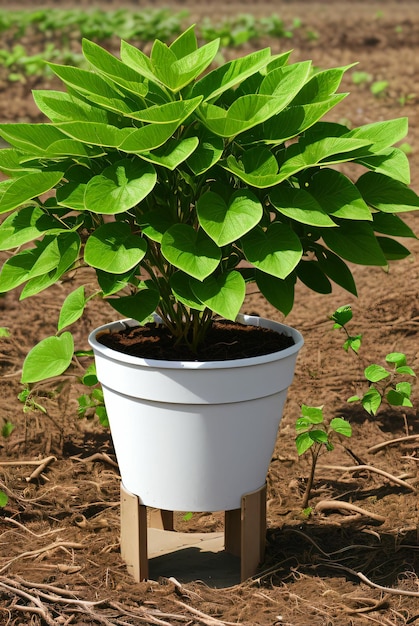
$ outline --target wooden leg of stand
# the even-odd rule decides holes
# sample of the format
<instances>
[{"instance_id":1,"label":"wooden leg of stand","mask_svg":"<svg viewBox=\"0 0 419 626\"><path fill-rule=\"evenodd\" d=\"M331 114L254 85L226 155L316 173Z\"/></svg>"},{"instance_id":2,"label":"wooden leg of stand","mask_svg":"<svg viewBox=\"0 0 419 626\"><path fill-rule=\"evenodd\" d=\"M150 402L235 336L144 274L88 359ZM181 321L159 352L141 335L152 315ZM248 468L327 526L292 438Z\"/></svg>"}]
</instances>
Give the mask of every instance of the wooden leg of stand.
<instances>
[{"instance_id":1,"label":"wooden leg of stand","mask_svg":"<svg viewBox=\"0 0 419 626\"><path fill-rule=\"evenodd\" d=\"M241 557L241 509L230 510L225 511L225 551L237 557Z\"/></svg>"},{"instance_id":2,"label":"wooden leg of stand","mask_svg":"<svg viewBox=\"0 0 419 626\"><path fill-rule=\"evenodd\" d=\"M174 531L174 515L173 511L166 510L160 509L152 509L150 513L150 527L159 529L161 530Z\"/></svg>"},{"instance_id":3,"label":"wooden leg of stand","mask_svg":"<svg viewBox=\"0 0 419 626\"><path fill-rule=\"evenodd\" d=\"M241 580L242 582L256 573L258 567L264 558L266 535L266 486L252 493L242 496L241 521Z\"/></svg>"},{"instance_id":4,"label":"wooden leg of stand","mask_svg":"<svg viewBox=\"0 0 419 626\"><path fill-rule=\"evenodd\" d=\"M137 582L140 582L147 579L149 575L148 566L147 534L147 508L140 504L138 497L124 489L121 483L121 534L120 538L121 546L121 557L126 562L128 570Z\"/></svg>"},{"instance_id":5,"label":"wooden leg of stand","mask_svg":"<svg viewBox=\"0 0 419 626\"><path fill-rule=\"evenodd\" d=\"M241 509L230 510L225 512L225 547L226 551L241 558L241 582L252 576L253 576L264 557L266 528L266 486L252 493L243 496Z\"/></svg>"}]
</instances>

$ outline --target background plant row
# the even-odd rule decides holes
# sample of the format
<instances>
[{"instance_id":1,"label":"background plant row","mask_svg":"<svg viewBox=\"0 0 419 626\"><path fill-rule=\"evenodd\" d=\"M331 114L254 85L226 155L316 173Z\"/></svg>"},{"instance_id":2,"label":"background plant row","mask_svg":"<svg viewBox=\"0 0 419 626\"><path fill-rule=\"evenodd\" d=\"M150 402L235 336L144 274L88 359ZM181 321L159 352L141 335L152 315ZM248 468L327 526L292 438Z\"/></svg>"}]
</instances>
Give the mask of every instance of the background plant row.
<instances>
[{"instance_id":1,"label":"background plant row","mask_svg":"<svg viewBox=\"0 0 419 626\"><path fill-rule=\"evenodd\" d=\"M157 38L164 41L169 41L178 35L190 21L189 11L185 10L175 13L168 8L138 10L137 12L121 9L110 11L95 9L87 12L79 9L50 9L7 11L0 11L0 32L9 44L0 50L0 64L6 71L7 79L11 81L22 81L25 76L46 76L49 72L44 61L82 65L83 58L79 51L74 49L73 43L85 38L102 42L116 37L122 39L145 43L153 41ZM292 38L295 30L303 27L300 18L295 18L287 26L277 14L265 17L258 18L250 14L240 14L214 21L207 17L201 20L196 34L203 43L221 37L221 47L236 47L266 36L280 38ZM44 48L36 54L28 52L23 42L28 35L38 35L44 42ZM308 31L307 37L316 37Z\"/></svg>"}]
</instances>

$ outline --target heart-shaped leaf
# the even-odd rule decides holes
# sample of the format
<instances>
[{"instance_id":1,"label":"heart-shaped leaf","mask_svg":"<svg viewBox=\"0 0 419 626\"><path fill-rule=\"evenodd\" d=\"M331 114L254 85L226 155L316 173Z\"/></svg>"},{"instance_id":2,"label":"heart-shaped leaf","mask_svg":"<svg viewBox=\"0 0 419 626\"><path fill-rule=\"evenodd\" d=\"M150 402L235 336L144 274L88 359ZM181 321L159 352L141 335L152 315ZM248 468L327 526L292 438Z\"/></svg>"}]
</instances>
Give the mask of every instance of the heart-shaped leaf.
<instances>
[{"instance_id":1,"label":"heart-shaped leaf","mask_svg":"<svg viewBox=\"0 0 419 626\"><path fill-rule=\"evenodd\" d=\"M188 307L202 312L206 307L194 293L191 287L191 277L180 271L176 271L172 276L170 280L170 286L177 300Z\"/></svg>"},{"instance_id":2,"label":"heart-shaped leaf","mask_svg":"<svg viewBox=\"0 0 419 626\"><path fill-rule=\"evenodd\" d=\"M21 381L23 383L34 383L49 378L61 375L70 365L74 351L74 345L73 336L68 332L64 332L60 337L54 336L45 338L35 346L31 350L26 357L23 366Z\"/></svg>"},{"instance_id":3,"label":"heart-shaped leaf","mask_svg":"<svg viewBox=\"0 0 419 626\"><path fill-rule=\"evenodd\" d=\"M239 272L235 271L216 276L212 275L202 282L196 281L191 281L191 287L193 292L198 298L203 303L214 312L229 320L235 320L239 312L244 300L246 291L245 281Z\"/></svg>"},{"instance_id":4,"label":"heart-shaped leaf","mask_svg":"<svg viewBox=\"0 0 419 626\"><path fill-rule=\"evenodd\" d=\"M154 187L157 179L156 171L152 165L139 159L124 159L108 167L99 175L93 177L87 184L84 191L84 203L87 210L97 213L106 214L115 214L124 212L136 205L149 194Z\"/></svg>"},{"instance_id":5,"label":"heart-shaped leaf","mask_svg":"<svg viewBox=\"0 0 419 626\"><path fill-rule=\"evenodd\" d=\"M164 256L170 263L187 274L199 280L203 280L213 272L217 267L221 259L221 251L211 238L201 229L195 231L192 227L185 224L177 224L168 229L164 235L162 240L161 249Z\"/></svg>"},{"instance_id":6,"label":"heart-shaped leaf","mask_svg":"<svg viewBox=\"0 0 419 626\"><path fill-rule=\"evenodd\" d=\"M202 227L215 242L220 247L235 241L248 232L259 222L263 214L263 208L260 202L254 194L248 190L238 190L231 195L228 205L219 194L209 191L200 198L197 204L197 210L199 221Z\"/></svg>"},{"instance_id":7,"label":"heart-shaped leaf","mask_svg":"<svg viewBox=\"0 0 419 626\"><path fill-rule=\"evenodd\" d=\"M158 304L160 297L158 290L145 288L139 290L135 295L108 299L107 302L116 310L125 317L134 319L141 324L154 312Z\"/></svg>"},{"instance_id":8,"label":"heart-shaped leaf","mask_svg":"<svg viewBox=\"0 0 419 626\"><path fill-rule=\"evenodd\" d=\"M284 279L292 272L299 262L303 252L302 245L299 238L296 234L288 225L276 222L270 225L265 231L258 226L242 238L242 243L244 252L248 261L261 270L278 278Z\"/></svg>"},{"instance_id":9,"label":"heart-shaped leaf","mask_svg":"<svg viewBox=\"0 0 419 626\"><path fill-rule=\"evenodd\" d=\"M146 241L142 237L132 234L131 230L128 224L124 222L111 222L103 225L93 232L86 242L84 255L86 263L96 268L110 273L119 274L126 272L137 265L141 261L145 254L147 247Z\"/></svg>"}]
</instances>

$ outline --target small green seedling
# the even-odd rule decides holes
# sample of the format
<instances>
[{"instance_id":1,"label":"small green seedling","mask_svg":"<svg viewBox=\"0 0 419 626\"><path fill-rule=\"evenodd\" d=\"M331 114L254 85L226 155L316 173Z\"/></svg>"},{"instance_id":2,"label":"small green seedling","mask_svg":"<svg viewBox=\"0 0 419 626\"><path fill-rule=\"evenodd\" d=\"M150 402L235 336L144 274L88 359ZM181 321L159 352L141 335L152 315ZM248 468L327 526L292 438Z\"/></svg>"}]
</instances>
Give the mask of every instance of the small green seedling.
<instances>
[{"instance_id":1,"label":"small green seedling","mask_svg":"<svg viewBox=\"0 0 419 626\"><path fill-rule=\"evenodd\" d=\"M5 419L3 425L1 429L1 433L2 437L7 438L9 437L15 428L15 425L11 422L10 421Z\"/></svg>"},{"instance_id":2,"label":"small green seedling","mask_svg":"<svg viewBox=\"0 0 419 626\"><path fill-rule=\"evenodd\" d=\"M96 416L103 427L108 427L109 423L106 410L104 403L104 398L102 389L98 385L95 363L92 363L86 370L83 376L80 380L86 387L89 387L89 392L78 397L78 408L77 410L79 417L90 419ZM88 355L83 353L83 356Z\"/></svg>"},{"instance_id":3,"label":"small green seedling","mask_svg":"<svg viewBox=\"0 0 419 626\"><path fill-rule=\"evenodd\" d=\"M32 390L29 385L25 385L24 389L19 393L17 397L19 401L23 403L23 412L28 413L34 411L39 411L47 415L47 409L37 401L37 395Z\"/></svg>"},{"instance_id":4,"label":"small green seedling","mask_svg":"<svg viewBox=\"0 0 419 626\"><path fill-rule=\"evenodd\" d=\"M406 355L401 352L391 352L385 356L385 361L388 367L373 363L367 366L364 370L365 379L369 385L367 391L361 395L352 395L347 402L360 402L365 410L371 415L375 416L384 400L392 407L412 407L411 397L412 389L412 383L404 379L408 377L417 377L414 371L407 363ZM346 335L346 339L342 347L347 351L351 349L358 357L363 335L351 335L345 326L353 317L351 305L345 305L337 309L329 318L334 322L334 328L343 330Z\"/></svg>"},{"instance_id":5,"label":"small green seedling","mask_svg":"<svg viewBox=\"0 0 419 626\"><path fill-rule=\"evenodd\" d=\"M386 363L394 367L390 370L378 364L372 364L365 368L364 373L366 380L371 383L367 391L361 396L355 395L348 398L348 402L360 402L366 411L370 414L374 416L376 415L384 399L385 399L390 406L399 407L413 407L410 397L412 392L412 383L401 379L406 376L416 377L416 375L413 369L407 365L405 353L394 352L386 355L385 359Z\"/></svg>"},{"instance_id":6,"label":"small green seedling","mask_svg":"<svg viewBox=\"0 0 419 626\"><path fill-rule=\"evenodd\" d=\"M310 450L312 463L303 498L302 505L303 510L307 511L308 504L313 483L316 466L320 454L323 450L330 451L334 449L334 445L333 440L340 435L347 437L351 437L352 433L352 427L347 421L340 417L332 418L329 423L325 422L323 414L323 407L311 407L303 404L301 408L301 416L297 419L295 427L297 434L295 441L298 454L300 456Z\"/></svg>"},{"instance_id":7,"label":"small green seedling","mask_svg":"<svg viewBox=\"0 0 419 626\"><path fill-rule=\"evenodd\" d=\"M0 508L4 508L7 504L8 502L8 497L4 492L0 490Z\"/></svg>"}]
</instances>

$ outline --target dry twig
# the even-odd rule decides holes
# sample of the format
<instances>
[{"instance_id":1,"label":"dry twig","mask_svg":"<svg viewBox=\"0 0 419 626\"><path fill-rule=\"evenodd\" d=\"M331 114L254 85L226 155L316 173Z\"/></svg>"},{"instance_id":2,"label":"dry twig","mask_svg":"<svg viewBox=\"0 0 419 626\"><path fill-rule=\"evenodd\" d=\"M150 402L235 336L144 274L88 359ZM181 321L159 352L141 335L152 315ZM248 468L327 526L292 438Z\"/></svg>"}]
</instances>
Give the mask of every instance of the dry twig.
<instances>
[{"instance_id":1,"label":"dry twig","mask_svg":"<svg viewBox=\"0 0 419 626\"><path fill-rule=\"evenodd\" d=\"M414 440L419 439L419 434L414 434L416 435L411 435L398 438L382 442L371 447L366 451L373 454L386 447L391 445Z\"/></svg>"},{"instance_id":2,"label":"dry twig","mask_svg":"<svg viewBox=\"0 0 419 626\"><path fill-rule=\"evenodd\" d=\"M346 466L330 465L322 465L318 467L320 467L323 469L328 469L337 470L345 472L354 472L363 470L378 474L385 477L392 482L410 490L414 492L417 491L415 487L401 479L383 470L374 467L369 465Z\"/></svg>"},{"instance_id":3,"label":"dry twig","mask_svg":"<svg viewBox=\"0 0 419 626\"><path fill-rule=\"evenodd\" d=\"M342 501L336 500L322 500L316 504L315 511L321 512L327 510L341 510L350 511L357 514L368 517L380 523L384 523L386 519L385 517L368 511L350 503Z\"/></svg>"}]
</instances>

